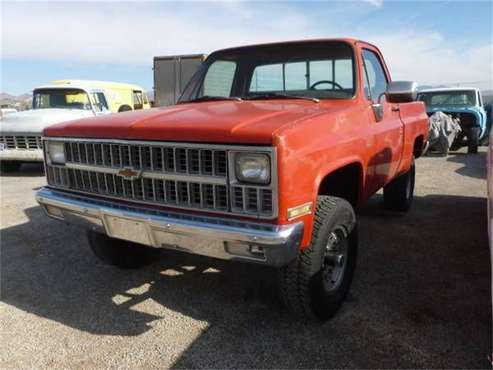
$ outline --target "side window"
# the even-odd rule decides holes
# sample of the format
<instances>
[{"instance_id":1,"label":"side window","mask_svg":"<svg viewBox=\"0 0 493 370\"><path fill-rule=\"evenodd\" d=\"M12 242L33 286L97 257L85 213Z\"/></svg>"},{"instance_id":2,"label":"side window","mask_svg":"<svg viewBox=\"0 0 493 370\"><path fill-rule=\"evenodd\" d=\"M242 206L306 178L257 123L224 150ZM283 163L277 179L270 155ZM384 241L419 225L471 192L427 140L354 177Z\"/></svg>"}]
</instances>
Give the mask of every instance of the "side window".
<instances>
[{"instance_id":1,"label":"side window","mask_svg":"<svg viewBox=\"0 0 493 370\"><path fill-rule=\"evenodd\" d=\"M367 73L366 68L365 66L363 79L364 81L364 85L363 85L365 97L367 97L368 100L372 100L371 96L370 87L369 89L368 75L368 71Z\"/></svg>"},{"instance_id":2,"label":"side window","mask_svg":"<svg viewBox=\"0 0 493 370\"><path fill-rule=\"evenodd\" d=\"M134 108L135 110L142 109L143 107L143 92L141 91L133 91L133 100Z\"/></svg>"},{"instance_id":3,"label":"side window","mask_svg":"<svg viewBox=\"0 0 493 370\"><path fill-rule=\"evenodd\" d=\"M94 105L97 111L102 112L109 110L109 107L105 96L104 93L100 92L95 92L97 93L92 93L92 97L94 102Z\"/></svg>"},{"instance_id":4,"label":"side window","mask_svg":"<svg viewBox=\"0 0 493 370\"><path fill-rule=\"evenodd\" d=\"M36 92L34 99L34 108L36 109L45 108L49 108L50 106L50 98L49 94L37 93Z\"/></svg>"},{"instance_id":5,"label":"side window","mask_svg":"<svg viewBox=\"0 0 493 370\"><path fill-rule=\"evenodd\" d=\"M376 104L380 95L386 91L387 85L387 79L384 70L380 61L378 57L374 52L367 50L363 50L363 57L365 72L364 84L365 94Z\"/></svg>"},{"instance_id":6,"label":"side window","mask_svg":"<svg viewBox=\"0 0 493 370\"><path fill-rule=\"evenodd\" d=\"M236 69L236 63L229 61L215 61L208 69L203 84L203 89L202 96L209 96L230 97L234 76Z\"/></svg>"}]
</instances>

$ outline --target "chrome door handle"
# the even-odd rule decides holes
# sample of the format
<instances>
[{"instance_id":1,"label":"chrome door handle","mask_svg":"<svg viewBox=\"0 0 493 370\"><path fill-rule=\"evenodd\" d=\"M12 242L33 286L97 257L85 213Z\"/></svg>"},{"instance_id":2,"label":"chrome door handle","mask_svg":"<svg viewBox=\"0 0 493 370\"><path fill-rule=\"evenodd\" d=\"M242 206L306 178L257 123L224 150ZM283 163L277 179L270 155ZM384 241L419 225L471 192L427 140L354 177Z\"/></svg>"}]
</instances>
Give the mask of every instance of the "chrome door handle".
<instances>
[{"instance_id":1,"label":"chrome door handle","mask_svg":"<svg viewBox=\"0 0 493 370\"><path fill-rule=\"evenodd\" d=\"M397 105L393 106L392 106L391 110L394 112L400 111L400 107Z\"/></svg>"}]
</instances>

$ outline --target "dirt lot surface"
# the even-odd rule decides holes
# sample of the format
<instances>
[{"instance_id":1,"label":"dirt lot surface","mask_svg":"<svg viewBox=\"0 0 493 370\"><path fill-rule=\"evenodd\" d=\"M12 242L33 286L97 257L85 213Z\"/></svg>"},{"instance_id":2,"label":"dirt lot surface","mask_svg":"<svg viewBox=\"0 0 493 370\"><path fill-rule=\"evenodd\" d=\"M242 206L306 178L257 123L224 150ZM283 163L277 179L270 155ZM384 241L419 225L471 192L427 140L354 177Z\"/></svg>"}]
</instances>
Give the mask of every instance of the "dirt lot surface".
<instances>
[{"instance_id":1,"label":"dirt lot surface","mask_svg":"<svg viewBox=\"0 0 493 370\"><path fill-rule=\"evenodd\" d=\"M334 319L322 325L296 322L283 308L276 295L275 274L269 269L237 263L233 264L171 252L164 253L158 264L138 271L122 271L99 262L89 249L83 231L47 218L34 201L33 191L45 183L40 166L26 166L19 172L1 178L1 317L0 368L40 368L137 367L141 368L186 367L365 368L485 368L487 355L491 352L491 329L490 268L486 223L485 151L474 156L457 153L446 158L432 157L417 160L416 202L410 213L404 215L383 210L381 195L376 195L360 213L360 251L356 276L348 300Z\"/></svg>"}]
</instances>

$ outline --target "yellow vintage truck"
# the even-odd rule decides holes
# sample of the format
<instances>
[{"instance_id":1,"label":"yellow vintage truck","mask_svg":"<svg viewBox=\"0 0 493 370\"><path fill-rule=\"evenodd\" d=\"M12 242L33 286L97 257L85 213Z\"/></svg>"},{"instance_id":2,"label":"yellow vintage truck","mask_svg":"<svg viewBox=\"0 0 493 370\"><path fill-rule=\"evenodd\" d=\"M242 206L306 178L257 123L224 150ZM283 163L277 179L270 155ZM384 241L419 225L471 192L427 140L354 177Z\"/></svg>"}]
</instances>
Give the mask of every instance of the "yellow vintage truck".
<instances>
[{"instance_id":1,"label":"yellow vintage truck","mask_svg":"<svg viewBox=\"0 0 493 370\"><path fill-rule=\"evenodd\" d=\"M99 90L103 91L108 104L108 107L111 112L120 112L132 110L145 109L150 108L150 104L146 95L142 88L138 85L123 83L104 81L72 80L57 80L52 82L52 85L60 86L87 86L95 90ZM96 104L100 103L96 96L93 103Z\"/></svg>"}]
</instances>

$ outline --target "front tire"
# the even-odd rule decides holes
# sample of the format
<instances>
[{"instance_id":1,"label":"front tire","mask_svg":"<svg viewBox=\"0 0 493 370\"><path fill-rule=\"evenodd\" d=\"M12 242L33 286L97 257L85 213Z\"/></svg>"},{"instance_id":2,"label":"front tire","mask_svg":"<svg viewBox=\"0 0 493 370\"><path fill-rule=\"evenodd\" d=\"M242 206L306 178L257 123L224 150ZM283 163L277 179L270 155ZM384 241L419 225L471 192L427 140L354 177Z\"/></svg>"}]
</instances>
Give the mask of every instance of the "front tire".
<instances>
[{"instance_id":1,"label":"front tire","mask_svg":"<svg viewBox=\"0 0 493 370\"><path fill-rule=\"evenodd\" d=\"M479 139L480 131L479 127L472 127L470 130L468 140L468 153L471 154L476 154L478 153Z\"/></svg>"},{"instance_id":2,"label":"front tire","mask_svg":"<svg viewBox=\"0 0 493 370\"><path fill-rule=\"evenodd\" d=\"M308 247L298 253L298 257L280 270L281 284L281 294L286 307L300 318L317 321L324 321L330 319L337 311L343 302L349 290L355 269L357 253L357 234L355 213L352 207L345 199L329 196L318 196L311 243Z\"/></svg>"},{"instance_id":3,"label":"front tire","mask_svg":"<svg viewBox=\"0 0 493 370\"><path fill-rule=\"evenodd\" d=\"M104 263L124 269L130 269L139 268L150 264L156 261L159 257L161 249L151 247L110 237L101 233L92 231L88 231L87 234L88 241L91 248L95 255Z\"/></svg>"},{"instance_id":4,"label":"front tire","mask_svg":"<svg viewBox=\"0 0 493 370\"><path fill-rule=\"evenodd\" d=\"M394 210L403 212L407 212L411 207L414 195L415 177L415 165L413 159L410 169L405 173L396 178L384 187L383 198L385 207L390 210Z\"/></svg>"},{"instance_id":5,"label":"front tire","mask_svg":"<svg viewBox=\"0 0 493 370\"><path fill-rule=\"evenodd\" d=\"M13 161L0 161L0 173L8 173L17 171L21 166L22 163L21 162Z\"/></svg>"}]
</instances>

